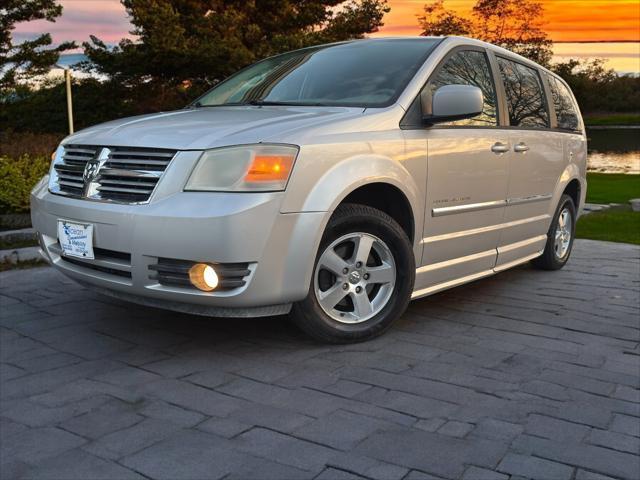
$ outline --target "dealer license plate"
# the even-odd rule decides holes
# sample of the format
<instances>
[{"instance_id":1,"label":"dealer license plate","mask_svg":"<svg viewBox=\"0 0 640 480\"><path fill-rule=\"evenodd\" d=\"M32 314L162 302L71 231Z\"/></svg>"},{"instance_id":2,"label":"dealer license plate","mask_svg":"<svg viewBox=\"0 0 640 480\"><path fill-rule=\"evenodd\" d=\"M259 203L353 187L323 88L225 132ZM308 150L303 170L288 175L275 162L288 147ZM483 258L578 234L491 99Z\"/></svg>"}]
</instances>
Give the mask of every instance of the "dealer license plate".
<instances>
[{"instance_id":1,"label":"dealer license plate","mask_svg":"<svg viewBox=\"0 0 640 480\"><path fill-rule=\"evenodd\" d=\"M76 257L88 259L94 259L93 242L93 225L89 224L81 224L60 220L58 222L58 239L64 256Z\"/></svg>"}]
</instances>

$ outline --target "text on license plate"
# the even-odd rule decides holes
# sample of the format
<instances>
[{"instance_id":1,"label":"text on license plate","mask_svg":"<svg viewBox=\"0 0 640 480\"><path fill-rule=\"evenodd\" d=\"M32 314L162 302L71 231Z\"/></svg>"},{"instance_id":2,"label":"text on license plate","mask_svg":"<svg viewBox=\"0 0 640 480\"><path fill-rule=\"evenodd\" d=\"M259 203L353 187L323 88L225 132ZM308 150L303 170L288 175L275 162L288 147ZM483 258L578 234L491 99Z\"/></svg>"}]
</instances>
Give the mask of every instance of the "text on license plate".
<instances>
[{"instance_id":1,"label":"text on license plate","mask_svg":"<svg viewBox=\"0 0 640 480\"><path fill-rule=\"evenodd\" d=\"M82 224L59 220L58 223L58 237L63 255L89 259L94 259L93 242L93 225L89 224Z\"/></svg>"}]
</instances>

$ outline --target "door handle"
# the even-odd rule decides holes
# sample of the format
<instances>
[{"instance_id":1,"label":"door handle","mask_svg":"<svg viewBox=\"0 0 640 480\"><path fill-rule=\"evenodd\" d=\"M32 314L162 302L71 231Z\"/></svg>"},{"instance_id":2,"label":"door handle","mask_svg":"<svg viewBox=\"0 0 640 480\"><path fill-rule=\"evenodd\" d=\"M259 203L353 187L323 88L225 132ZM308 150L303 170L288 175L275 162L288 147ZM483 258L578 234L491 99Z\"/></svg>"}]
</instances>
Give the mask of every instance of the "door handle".
<instances>
[{"instance_id":1,"label":"door handle","mask_svg":"<svg viewBox=\"0 0 640 480\"><path fill-rule=\"evenodd\" d=\"M514 151L516 152L520 152L520 153L528 151L531 148L523 142L520 143L515 145L514 147Z\"/></svg>"},{"instance_id":2,"label":"door handle","mask_svg":"<svg viewBox=\"0 0 640 480\"><path fill-rule=\"evenodd\" d=\"M505 153L509 151L509 146L500 142L496 142L491 148L492 152L499 154L500 153Z\"/></svg>"}]
</instances>

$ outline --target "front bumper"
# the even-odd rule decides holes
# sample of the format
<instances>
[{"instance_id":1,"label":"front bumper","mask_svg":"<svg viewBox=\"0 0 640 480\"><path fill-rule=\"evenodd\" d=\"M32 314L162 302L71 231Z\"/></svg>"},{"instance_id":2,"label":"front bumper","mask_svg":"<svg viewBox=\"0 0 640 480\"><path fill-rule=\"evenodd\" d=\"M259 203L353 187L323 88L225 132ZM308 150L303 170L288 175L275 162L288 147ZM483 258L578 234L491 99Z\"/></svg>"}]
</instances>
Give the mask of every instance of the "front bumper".
<instances>
[{"instance_id":1,"label":"front bumper","mask_svg":"<svg viewBox=\"0 0 640 480\"><path fill-rule=\"evenodd\" d=\"M38 233L45 258L56 268L71 278L101 292L139 303L198 314L218 316L258 316L286 313L293 302L303 299L307 294L315 256L325 222L326 212L279 213L284 192L264 193L169 192L144 205L129 205L94 202L51 194L43 181L31 194L32 223ZM157 263L159 258L219 263L249 262L251 272L242 287L224 291L203 292L188 286L169 286L158 283L149 267ZM94 247L103 253L94 260L71 261L61 256L57 236L57 223L60 219L94 225Z\"/></svg>"}]
</instances>

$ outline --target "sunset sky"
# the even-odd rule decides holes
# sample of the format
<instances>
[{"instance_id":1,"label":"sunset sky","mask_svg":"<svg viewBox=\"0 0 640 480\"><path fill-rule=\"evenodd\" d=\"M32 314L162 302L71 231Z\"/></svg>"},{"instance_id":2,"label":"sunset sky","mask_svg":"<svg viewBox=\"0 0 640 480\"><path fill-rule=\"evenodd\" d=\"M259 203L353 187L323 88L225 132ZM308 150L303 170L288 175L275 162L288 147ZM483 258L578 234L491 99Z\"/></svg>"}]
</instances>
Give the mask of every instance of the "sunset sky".
<instances>
[{"instance_id":1,"label":"sunset sky","mask_svg":"<svg viewBox=\"0 0 640 480\"><path fill-rule=\"evenodd\" d=\"M601 41L640 41L640 0L541 0L545 8L545 28L554 42ZM16 41L34 37L43 32L51 32L55 44L70 39L79 43L88 40L90 33L113 45L124 37L130 37L131 26L124 9L119 0L60 0L64 10L62 16L54 23L40 21L18 24L13 34ZM597 56L610 58L609 66L623 72L636 72L640 70L640 43L607 47L585 46L578 48L557 44L555 50L558 58L564 58L565 54L584 58ZM384 18L385 26L374 36L403 35L416 35L420 33L416 17L422 10L425 0L387 0L391 10ZM476 0L445 0L445 5L463 14L471 10Z\"/></svg>"},{"instance_id":2,"label":"sunset sky","mask_svg":"<svg viewBox=\"0 0 640 480\"><path fill-rule=\"evenodd\" d=\"M640 40L640 0L543 0L546 13L546 29L554 41L589 41ZM16 39L31 37L42 31L51 31L55 42L67 40L83 41L88 39L89 34L94 34L105 41L111 43L116 42L127 35L131 27L123 7L118 0L62 0L63 14L54 24L42 21L19 24L15 33ZM419 33L416 16L421 12L425 0L387 0L392 11L384 17L385 25L377 35L415 35ZM445 5L463 13L470 10L476 0L445 0Z\"/></svg>"},{"instance_id":3,"label":"sunset sky","mask_svg":"<svg viewBox=\"0 0 640 480\"><path fill-rule=\"evenodd\" d=\"M542 0L545 10L546 30L554 41L591 41L640 40L640 0ZM416 20L416 14L420 13L425 2L421 0L388 0L392 10L385 18L385 26L380 33L388 35L414 35L420 32ZM463 13L469 12L475 3L475 0L445 0L445 6Z\"/></svg>"}]
</instances>

